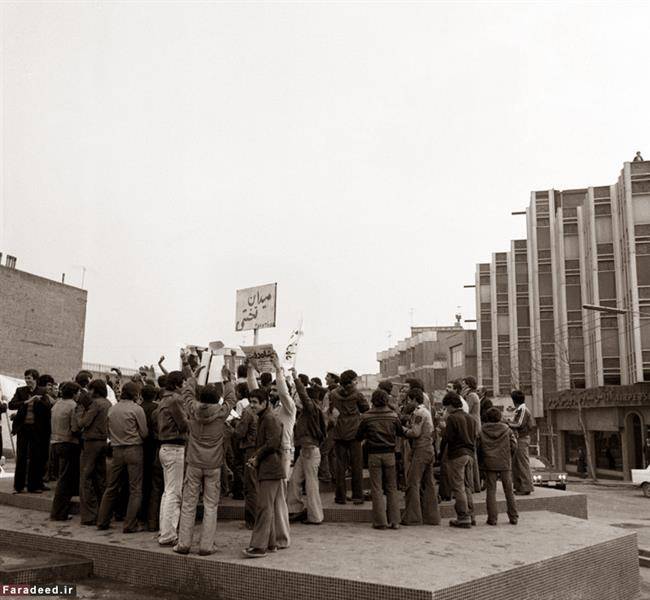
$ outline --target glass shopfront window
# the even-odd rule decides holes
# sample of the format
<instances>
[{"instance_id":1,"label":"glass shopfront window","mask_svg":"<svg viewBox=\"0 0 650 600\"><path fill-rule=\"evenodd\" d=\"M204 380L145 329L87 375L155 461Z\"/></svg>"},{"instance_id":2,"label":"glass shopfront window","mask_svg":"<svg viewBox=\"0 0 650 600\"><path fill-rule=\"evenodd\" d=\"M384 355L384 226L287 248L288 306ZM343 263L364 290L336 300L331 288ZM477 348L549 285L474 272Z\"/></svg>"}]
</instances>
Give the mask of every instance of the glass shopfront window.
<instances>
[{"instance_id":1,"label":"glass shopfront window","mask_svg":"<svg viewBox=\"0 0 650 600\"><path fill-rule=\"evenodd\" d=\"M594 432L596 452L596 467L602 469L622 471L623 469L621 435L617 432L603 432L597 431Z\"/></svg>"},{"instance_id":2,"label":"glass shopfront window","mask_svg":"<svg viewBox=\"0 0 650 600\"><path fill-rule=\"evenodd\" d=\"M573 431L565 431L564 434L565 458L565 463L568 465L572 465L577 466L578 462L579 450L581 449L584 454L586 450L584 438L581 432Z\"/></svg>"}]
</instances>

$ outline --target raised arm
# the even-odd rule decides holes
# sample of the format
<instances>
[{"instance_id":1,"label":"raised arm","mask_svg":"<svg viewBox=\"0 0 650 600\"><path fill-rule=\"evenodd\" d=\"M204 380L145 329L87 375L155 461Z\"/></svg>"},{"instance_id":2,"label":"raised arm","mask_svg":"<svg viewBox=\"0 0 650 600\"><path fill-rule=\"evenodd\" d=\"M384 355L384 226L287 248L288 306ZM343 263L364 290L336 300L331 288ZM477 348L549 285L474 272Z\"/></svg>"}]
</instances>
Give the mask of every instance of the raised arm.
<instances>
[{"instance_id":1,"label":"raised arm","mask_svg":"<svg viewBox=\"0 0 650 600\"><path fill-rule=\"evenodd\" d=\"M295 368L291 368L291 372L298 397L302 405L303 410L310 412L317 408L313 400L309 396L302 382L297 375Z\"/></svg>"},{"instance_id":2,"label":"raised arm","mask_svg":"<svg viewBox=\"0 0 650 600\"><path fill-rule=\"evenodd\" d=\"M259 388L255 374L256 368L255 370L256 363L251 358L247 362L247 383L249 391L254 390Z\"/></svg>"},{"instance_id":3,"label":"raised arm","mask_svg":"<svg viewBox=\"0 0 650 600\"><path fill-rule=\"evenodd\" d=\"M165 356L163 355L159 358L158 365L164 375L168 375L168 370L164 367L163 363L165 359Z\"/></svg>"},{"instance_id":4,"label":"raised arm","mask_svg":"<svg viewBox=\"0 0 650 600\"><path fill-rule=\"evenodd\" d=\"M278 355L274 351L273 360L273 365L276 371L276 381L280 403L287 412L291 413L295 413L296 407L295 403L289 392L283 371L279 361Z\"/></svg>"}]
</instances>

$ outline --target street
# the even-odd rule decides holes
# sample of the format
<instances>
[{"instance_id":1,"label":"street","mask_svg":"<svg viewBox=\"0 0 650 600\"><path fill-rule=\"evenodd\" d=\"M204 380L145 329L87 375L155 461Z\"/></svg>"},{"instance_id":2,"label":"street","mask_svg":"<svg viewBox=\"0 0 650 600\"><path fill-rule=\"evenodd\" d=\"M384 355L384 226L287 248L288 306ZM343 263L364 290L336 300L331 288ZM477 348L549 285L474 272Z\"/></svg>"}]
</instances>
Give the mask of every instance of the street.
<instances>
[{"instance_id":1,"label":"street","mask_svg":"<svg viewBox=\"0 0 650 600\"><path fill-rule=\"evenodd\" d=\"M650 498L646 498L640 488L633 488L628 485L620 485L612 484L598 485L569 482L568 489L575 492L584 493L588 496L588 508L589 520L600 523L632 530L637 532L638 544L640 548L650 549ZM650 600L650 568L640 568L641 584L640 600Z\"/></svg>"}]
</instances>

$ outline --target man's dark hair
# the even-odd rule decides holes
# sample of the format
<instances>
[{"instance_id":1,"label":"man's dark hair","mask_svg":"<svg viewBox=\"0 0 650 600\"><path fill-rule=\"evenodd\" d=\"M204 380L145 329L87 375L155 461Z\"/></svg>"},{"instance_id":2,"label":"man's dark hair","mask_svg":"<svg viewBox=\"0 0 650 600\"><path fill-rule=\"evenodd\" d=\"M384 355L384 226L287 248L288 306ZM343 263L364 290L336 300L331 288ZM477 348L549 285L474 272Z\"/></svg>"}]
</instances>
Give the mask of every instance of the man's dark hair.
<instances>
[{"instance_id":1,"label":"man's dark hair","mask_svg":"<svg viewBox=\"0 0 650 600\"><path fill-rule=\"evenodd\" d=\"M421 404L424 402L424 398L423 391L419 388L413 387L408 390L407 395L408 398L414 400L419 404Z\"/></svg>"},{"instance_id":2,"label":"man's dark hair","mask_svg":"<svg viewBox=\"0 0 650 600\"><path fill-rule=\"evenodd\" d=\"M199 395L199 402L207 404L218 404L221 397L221 385L209 384L203 387Z\"/></svg>"},{"instance_id":3,"label":"man's dark hair","mask_svg":"<svg viewBox=\"0 0 650 600\"><path fill-rule=\"evenodd\" d=\"M156 400L157 396L158 398L159 389L152 385L145 385L141 391L141 396L143 400L147 402Z\"/></svg>"},{"instance_id":4,"label":"man's dark hair","mask_svg":"<svg viewBox=\"0 0 650 600\"><path fill-rule=\"evenodd\" d=\"M317 386L322 387L322 380L318 377L314 377L310 380L312 384Z\"/></svg>"},{"instance_id":5,"label":"man's dark hair","mask_svg":"<svg viewBox=\"0 0 650 600\"><path fill-rule=\"evenodd\" d=\"M306 389L309 386L310 382L308 375L304 374L300 374L299 373L298 378Z\"/></svg>"},{"instance_id":6,"label":"man's dark hair","mask_svg":"<svg viewBox=\"0 0 650 600\"><path fill-rule=\"evenodd\" d=\"M476 379L472 376L468 376L463 379L463 380L471 390L476 390L477 386L477 384Z\"/></svg>"},{"instance_id":7,"label":"man's dark hair","mask_svg":"<svg viewBox=\"0 0 650 600\"><path fill-rule=\"evenodd\" d=\"M140 386L133 382L127 382L122 386L121 391L120 398L123 400L134 400L138 397L140 390Z\"/></svg>"},{"instance_id":8,"label":"man's dark hair","mask_svg":"<svg viewBox=\"0 0 650 600\"><path fill-rule=\"evenodd\" d=\"M423 381L417 378L408 378L404 381L411 387L409 388L415 388L424 391L424 386Z\"/></svg>"},{"instance_id":9,"label":"man's dark hair","mask_svg":"<svg viewBox=\"0 0 650 600\"><path fill-rule=\"evenodd\" d=\"M525 394L520 390L513 390L511 393L511 397L515 405L518 406L524 403L525 401Z\"/></svg>"},{"instance_id":10,"label":"man's dark hair","mask_svg":"<svg viewBox=\"0 0 650 600\"><path fill-rule=\"evenodd\" d=\"M384 391L390 395L392 391L393 387L392 381L384 380L380 381L378 385L378 389L380 389Z\"/></svg>"},{"instance_id":11,"label":"man's dark hair","mask_svg":"<svg viewBox=\"0 0 650 600\"><path fill-rule=\"evenodd\" d=\"M91 393L91 397L96 398L96 397L103 398L107 398L108 395L106 381L99 379L95 379L88 384L88 389Z\"/></svg>"},{"instance_id":12,"label":"man's dark hair","mask_svg":"<svg viewBox=\"0 0 650 600\"><path fill-rule=\"evenodd\" d=\"M460 380L453 380L448 383L451 383L453 387L455 392L460 395L462 391L462 384Z\"/></svg>"},{"instance_id":13,"label":"man's dark hair","mask_svg":"<svg viewBox=\"0 0 650 600\"><path fill-rule=\"evenodd\" d=\"M183 386L184 379L183 375L181 371L172 371L167 374L165 389L169 391L174 391Z\"/></svg>"},{"instance_id":14,"label":"man's dark hair","mask_svg":"<svg viewBox=\"0 0 650 600\"><path fill-rule=\"evenodd\" d=\"M306 387L307 396L308 394L309 398L315 401L319 401L320 399L321 394L320 393L320 389L316 387L311 386L307 388Z\"/></svg>"},{"instance_id":15,"label":"man's dark hair","mask_svg":"<svg viewBox=\"0 0 650 600\"><path fill-rule=\"evenodd\" d=\"M83 388L87 388L92 379L92 373L86 370L82 370L77 373L75 380L76 383Z\"/></svg>"},{"instance_id":16,"label":"man's dark hair","mask_svg":"<svg viewBox=\"0 0 650 600\"><path fill-rule=\"evenodd\" d=\"M263 372L260 376L260 380L262 387L267 387L271 385L273 380L273 376L272 373L267 372Z\"/></svg>"},{"instance_id":17,"label":"man's dark hair","mask_svg":"<svg viewBox=\"0 0 650 600\"><path fill-rule=\"evenodd\" d=\"M269 395L266 390L262 389L255 389L249 391L249 399L255 398L261 403L269 403Z\"/></svg>"},{"instance_id":18,"label":"man's dark hair","mask_svg":"<svg viewBox=\"0 0 650 600\"><path fill-rule=\"evenodd\" d=\"M66 399L71 399L82 389L77 383L71 382L66 382L62 385L60 390L61 398Z\"/></svg>"},{"instance_id":19,"label":"man's dark hair","mask_svg":"<svg viewBox=\"0 0 650 600\"><path fill-rule=\"evenodd\" d=\"M358 377L357 373L353 370L346 370L341 373L340 380L341 385L346 385L350 384Z\"/></svg>"},{"instance_id":20,"label":"man's dark hair","mask_svg":"<svg viewBox=\"0 0 650 600\"><path fill-rule=\"evenodd\" d=\"M502 419L502 415L500 410L496 406L488 409L485 413L485 421L492 423L499 423Z\"/></svg>"},{"instance_id":21,"label":"man's dark hair","mask_svg":"<svg viewBox=\"0 0 650 600\"><path fill-rule=\"evenodd\" d=\"M340 382L340 377L334 373L330 372L328 372L327 375L328 376L335 382L333 383L339 384Z\"/></svg>"},{"instance_id":22,"label":"man's dark hair","mask_svg":"<svg viewBox=\"0 0 650 600\"><path fill-rule=\"evenodd\" d=\"M24 373L25 378L29 376L33 378L34 380L38 380L38 379L40 375L38 371L36 369L30 368L31 369L27 369Z\"/></svg>"},{"instance_id":23,"label":"man's dark hair","mask_svg":"<svg viewBox=\"0 0 650 600\"><path fill-rule=\"evenodd\" d=\"M244 399L249 397L249 392L247 383L242 382L236 385L236 395L238 399Z\"/></svg>"},{"instance_id":24,"label":"man's dark hair","mask_svg":"<svg viewBox=\"0 0 650 600\"><path fill-rule=\"evenodd\" d=\"M462 402L460 396L455 392L449 391L445 396L442 402L443 406L451 406L454 408L462 408Z\"/></svg>"},{"instance_id":25,"label":"man's dark hair","mask_svg":"<svg viewBox=\"0 0 650 600\"><path fill-rule=\"evenodd\" d=\"M378 389L373 392L371 399L371 402L374 407L384 407L387 405L389 398L387 393L384 390Z\"/></svg>"},{"instance_id":26,"label":"man's dark hair","mask_svg":"<svg viewBox=\"0 0 650 600\"><path fill-rule=\"evenodd\" d=\"M245 364L241 364L237 366L237 377L240 378L246 378L247 376L247 367Z\"/></svg>"},{"instance_id":27,"label":"man's dark hair","mask_svg":"<svg viewBox=\"0 0 650 600\"><path fill-rule=\"evenodd\" d=\"M163 375L160 375L157 379L157 381L159 388L164 389L166 386L167 377L164 373Z\"/></svg>"},{"instance_id":28,"label":"man's dark hair","mask_svg":"<svg viewBox=\"0 0 650 600\"><path fill-rule=\"evenodd\" d=\"M54 384L55 382L54 378L50 375L48 374L43 374L38 377L37 384L38 387L44 387L48 385L49 384Z\"/></svg>"}]
</instances>

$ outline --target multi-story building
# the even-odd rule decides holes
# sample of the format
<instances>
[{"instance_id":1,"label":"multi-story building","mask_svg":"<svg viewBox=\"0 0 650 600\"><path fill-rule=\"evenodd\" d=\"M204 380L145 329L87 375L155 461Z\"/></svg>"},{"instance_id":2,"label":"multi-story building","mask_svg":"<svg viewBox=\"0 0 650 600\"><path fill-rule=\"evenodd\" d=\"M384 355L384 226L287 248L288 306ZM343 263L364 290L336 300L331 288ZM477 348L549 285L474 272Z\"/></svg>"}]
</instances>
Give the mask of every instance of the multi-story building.
<instances>
[{"instance_id":1,"label":"multi-story building","mask_svg":"<svg viewBox=\"0 0 650 600\"><path fill-rule=\"evenodd\" d=\"M646 391L637 393L627 386L650 381L650 161L626 163L616 184L560 191L552 190L533 192L526 213L528 239L512 241L510 251L493 253L491 263L477 264L476 279L478 365L479 383L501 396L518 387L527 394L549 454L555 454L561 468L575 465L578 445L593 447L596 466L607 475L629 476L629 469L643 466L640 445L650 432L650 401ZM578 414L584 400L586 411L581 426Z\"/></svg>"},{"instance_id":2,"label":"multi-story building","mask_svg":"<svg viewBox=\"0 0 650 600\"><path fill-rule=\"evenodd\" d=\"M81 369L84 341L87 291L15 269L15 259L8 261L12 257L7 257L7 264L0 267L0 374L22 378L26 368L36 368L41 372L50 374L60 381L73 377Z\"/></svg>"},{"instance_id":3,"label":"multi-story building","mask_svg":"<svg viewBox=\"0 0 650 600\"><path fill-rule=\"evenodd\" d=\"M411 336L389 349L378 353L376 359L380 362L380 379L403 383L407 378L416 377L423 381L426 392L432 394L437 390L444 390L448 381L470 375L477 377L476 331L463 329L458 322L455 326L411 327Z\"/></svg>"}]
</instances>

